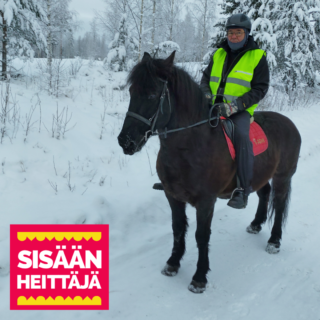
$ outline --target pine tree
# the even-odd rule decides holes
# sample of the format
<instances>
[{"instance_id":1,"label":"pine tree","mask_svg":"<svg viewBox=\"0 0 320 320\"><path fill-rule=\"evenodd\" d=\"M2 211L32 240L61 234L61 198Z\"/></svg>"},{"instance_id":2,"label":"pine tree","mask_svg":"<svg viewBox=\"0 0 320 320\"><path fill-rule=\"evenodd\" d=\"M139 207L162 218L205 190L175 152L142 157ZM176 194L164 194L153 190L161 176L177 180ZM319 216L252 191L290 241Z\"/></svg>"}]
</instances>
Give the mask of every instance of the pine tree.
<instances>
[{"instance_id":1,"label":"pine tree","mask_svg":"<svg viewBox=\"0 0 320 320\"><path fill-rule=\"evenodd\" d=\"M273 14L272 14L278 41L277 63L282 73L282 79L287 85L287 89L293 89L305 84L313 88L315 79L314 60L314 54L317 49L317 40L313 25L310 20L309 10L313 7L319 7L320 4L318 0L308 0L291 2L291 0L277 0Z\"/></svg>"},{"instance_id":2,"label":"pine tree","mask_svg":"<svg viewBox=\"0 0 320 320\"><path fill-rule=\"evenodd\" d=\"M243 2L246 0L226 0L222 6L221 5L222 11L221 13L227 17L231 16L233 14L242 13Z\"/></svg>"},{"instance_id":3,"label":"pine tree","mask_svg":"<svg viewBox=\"0 0 320 320\"><path fill-rule=\"evenodd\" d=\"M116 72L121 71L125 71L126 69L126 58L127 54L126 49L126 44L128 37L128 30L126 21L127 17L126 14L123 14L119 24L119 32L116 33L113 40L110 44L109 46L110 50L107 57L105 61L108 65L110 69Z\"/></svg>"},{"instance_id":4,"label":"pine tree","mask_svg":"<svg viewBox=\"0 0 320 320\"><path fill-rule=\"evenodd\" d=\"M247 15L253 21L251 33L261 49L265 50L267 54L267 58L270 69L272 73L277 64L275 55L277 50L277 43L276 34L274 33L272 21L270 20L271 16L271 13L275 6L274 4L274 0L243 0L239 8L241 12Z\"/></svg>"},{"instance_id":5,"label":"pine tree","mask_svg":"<svg viewBox=\"0 0 320 320\"><path fill-rule=\"evenodd\" d=\"M42 7L37 0L4 0L0 2L1 29L2 37L1 41L2 43L2 78L6 79L7 77L8 56L12 57L24 55L33 57L34 53L32 45L39 48L46 43L45 35L43 33L40 23L42 21L46 21L46 17Z\"/></svg>"},{"instance_id":6,"label":"pine tree","mask_svg":"<svg viewBox=\"0 0 320 320\"><path fill-rule=\"evenodd\" d=\"M258 17L254 22L252 28L252 33L256 42L257 42L260 48L266 51L267 55L267 60L272 74L277 65L276 59L277 45L277 40L276 35L273 30L272 22L267 18L262 18Z\"/></svg>"},{"instance_id":7,"label":"pine tree","mask_svg":"<svg viewBox=\"0 0 320 320\"><path fill-rule=\"evenodd\" d=\"M314 66L317 71L320 71L320 49L319 51L320 43L320 7L316 7L312 9L311 9L309 13L312 20L310 21L314 23L314 28L317 40L318 48L316 52L314 54L315 61Z\"/></svg>"}]
</instances>

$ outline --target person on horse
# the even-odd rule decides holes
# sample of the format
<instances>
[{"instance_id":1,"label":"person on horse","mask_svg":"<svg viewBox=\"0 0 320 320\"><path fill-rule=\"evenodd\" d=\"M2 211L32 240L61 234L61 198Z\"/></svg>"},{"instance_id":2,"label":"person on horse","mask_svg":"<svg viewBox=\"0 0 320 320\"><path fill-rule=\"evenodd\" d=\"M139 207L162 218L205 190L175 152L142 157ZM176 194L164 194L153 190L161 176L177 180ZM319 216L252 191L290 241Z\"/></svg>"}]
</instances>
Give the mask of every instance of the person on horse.
<instances>
[{"instance_id":1,"label":"person on horse","mask_svg":"<svg viewBox=\"0 0 320 320\"><path fill-rule=\"evenodd\" d=\"M234 14L226 22L227 38L218 46L218 50L214 53L210 63L204 71L200 86L210 104L218 104L221 115L232 120L234 124L234 144L236 156L238 188L233 193L228 205L234 208L240 209L246 207L248 201L248 197L251 192L251 182L253 175L253 167L254 157L252 144L249 138L250 122L258 103L265 97L269 87L269 70L265 51L261 50L250 34L251 28L251 20L244 14ZM153 189L163 190L162 183L156 183Z\"/></svg>"},{"instance_id":2,"label":"person on horse","mask_svg":"<svg viewBox=\"0 0 320 320\"><path fill-rule=\"evenodd\" d=\"M221 115L232 120L234 124L234 143L236 154L236 158L238 182L238 187L233 193L228 205L234 208L240 209L246 207L249 195L251 191L251 182L253 175L253 169L254 157L252 144L249 138L249 134L251 118L260 101L265 97L269 87L269 70L265 51L261 50L250 34L251 28L251 20L244 14L234 14L226 22L227 38L219 45L203 75L200 86L206 97L210 100L210 104L219 104Z\"/></svg>"}]
</instances>

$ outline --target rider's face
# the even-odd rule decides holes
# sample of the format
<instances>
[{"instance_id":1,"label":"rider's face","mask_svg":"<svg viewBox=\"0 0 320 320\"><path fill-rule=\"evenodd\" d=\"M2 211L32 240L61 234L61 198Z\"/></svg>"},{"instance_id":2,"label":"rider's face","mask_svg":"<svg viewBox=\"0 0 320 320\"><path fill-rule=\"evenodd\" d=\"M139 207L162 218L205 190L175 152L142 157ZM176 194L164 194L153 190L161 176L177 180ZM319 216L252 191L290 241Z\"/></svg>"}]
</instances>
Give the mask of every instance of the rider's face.
<instances>
[{"instance_id":1,"label":"rider's face","mask_svg":"<svg viewBox=\"0 0 320 320\"><path fill-rule=\"evenodd\" d=\"M232 29L228 30L228 39L233 43L237 43L242 41L245 37L245 33L244 29L240 28L236 28L238 29Z\"/></svg>"}]
</instances>

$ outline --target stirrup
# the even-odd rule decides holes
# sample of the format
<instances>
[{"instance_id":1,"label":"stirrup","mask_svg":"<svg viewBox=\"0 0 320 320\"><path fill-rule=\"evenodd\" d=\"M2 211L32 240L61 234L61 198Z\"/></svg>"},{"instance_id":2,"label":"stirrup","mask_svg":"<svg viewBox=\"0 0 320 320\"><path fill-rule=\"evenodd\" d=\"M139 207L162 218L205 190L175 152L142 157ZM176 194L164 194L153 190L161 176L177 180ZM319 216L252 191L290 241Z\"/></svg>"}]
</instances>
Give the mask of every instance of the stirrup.
<instances>
[{"instance_id":1,"label":"stirrup","mask_svg":"<svg viewBox=\"0 0 320 320\"><path fill-rule=\"evenodd\" d=\"M248 201L248 196L244 193L244 189L240 188L236 188L232 194L230 199L227 205L235 209L242 209L246 208ZM234 198L234 193L237 192L238 192L237 196L235 197Z\"/></svg>"},{"instance_id":2,"label":"stirrup","mask_svg":"<svg viewBox=\"0 0 320 320\"><path fill-rule=\"evenodd\" d=\"M234 190L231 195L230 199L232 199L235 192L238 191L243 192L244 194L244 189L240 187L238 187L235 189Z\"/></svg>"}]
</instances>

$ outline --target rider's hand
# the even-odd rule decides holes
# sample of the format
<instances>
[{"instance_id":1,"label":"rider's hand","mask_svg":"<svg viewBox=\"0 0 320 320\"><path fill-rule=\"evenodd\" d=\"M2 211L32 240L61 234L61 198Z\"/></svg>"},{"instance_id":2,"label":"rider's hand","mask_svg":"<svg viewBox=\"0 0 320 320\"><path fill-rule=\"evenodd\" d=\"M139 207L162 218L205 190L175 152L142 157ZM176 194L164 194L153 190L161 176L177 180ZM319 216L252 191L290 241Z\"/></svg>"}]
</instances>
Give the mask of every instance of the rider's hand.
<instances>
[{"instance_id":1,"label":"rider's hand","mask_svg":"<svg viewBox=\"0 0 320 320\"><path fill-rule=\"evenodd\" d=\"M209 110L212 106L212 102L213 96L211 94L207 93L205 93L205 97L207 102L208 102Z\"/></svg>"},{"instance_id":2,"label":"rider's hand","mask_svg":"<svg viewBox=\"0 0 320 320\"><path fill-rule=\"evenodd\" d=\"M230 103L221 103L219 104L220 108L220 113L222 116L227 118L236 113L240 110L239 109L238 105L236 101L234 101Z\"/></svg>"}]
</instances>

